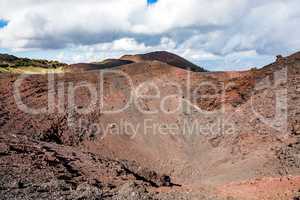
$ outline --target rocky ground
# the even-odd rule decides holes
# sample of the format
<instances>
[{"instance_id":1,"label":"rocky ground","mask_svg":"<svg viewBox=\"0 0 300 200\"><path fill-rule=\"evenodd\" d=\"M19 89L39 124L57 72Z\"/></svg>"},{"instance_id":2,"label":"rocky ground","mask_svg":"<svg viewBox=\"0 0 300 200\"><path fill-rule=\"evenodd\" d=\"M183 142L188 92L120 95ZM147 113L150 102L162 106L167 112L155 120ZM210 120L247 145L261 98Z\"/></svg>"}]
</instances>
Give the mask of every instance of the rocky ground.
<instances>
[{"instance_id":1,"label":"rocky ground","mask_svg":"<svg viewBox=\"0 0 300 200\"><path fill-rule=\"evenodd\" d=\"M0 163L1 174L0 185L1 183L0 193L1 199L111 199L115 200L120 199L138 200L143 199L147 200L158 199L189 199L193 196L187 192L181 190L181 186L172 182L171 177L166 175L162 175L148 169L140 167L136 162L124 160L113 160L88 152L80 151L76 148L31 140L27 137L11 135L9 136L1 136L0 151ZM204 194L203 198L208 198Z\"/></svg>"},{"instance_id":2,"label":"rocky ground","mask_svg":"<svg viewBox=\"0 0 300 200\"><path fill-rule=\"evenodd\" d=\"M118 64L111 70L118 70L129 75L132 83L119 74L109 74L103 78L104 84L99 96L104 95L103 107L98 106L88 114L76 113L76 110L86 107L92 95L83 87L76 90L75 101L77 105L68 105L69 85L81 85L87 82L96 87L99 80L99 72L90 65L80 65L79 73L54 74L53 86L47 75L30 75L21 82L18 88L23 102L31 108L44 108L53 93L54 111L50 113L28 114L18 107L14 88L20 79L18 74L0 74L0 199L193 199L214 200L223 199L244 200L279 199L286 200L299 199L300 179L300 109L300 53L284 58L279 56L276 62L262 68L241 72L195 72L183 67L177 67L178 62L184 65L186 61L170 55L165 56L165 52L156 59L157 53L146 56L125 56L131 62L108 60L109 64ZM135 89L145 82L150 82L158 86L161 96L157 99L138 99L137 104L132 103L122 112L108 113L104 110L115 110L127 104L131 89ZM163 98L172 94L165 105L166 111L171 111L179 106L183 107L175 112L142 113L139 108L149 112L158 109ZM171 124L177 126L171 134L161 134L161 129ZM146 131L144 122L148 120L153 125L163 125L160 130L152 126L151 132ZM204 129L196 129L186 135L183 130L187 127L193 127L194 121ZM126 129L122 120L141 127ZM144 94L153 94L153 88L144 88ZM196 91L199 98L191 99L188 94ZM179 84L182 89L180 94L174 83Z\"/></svg>"}]
</instances>

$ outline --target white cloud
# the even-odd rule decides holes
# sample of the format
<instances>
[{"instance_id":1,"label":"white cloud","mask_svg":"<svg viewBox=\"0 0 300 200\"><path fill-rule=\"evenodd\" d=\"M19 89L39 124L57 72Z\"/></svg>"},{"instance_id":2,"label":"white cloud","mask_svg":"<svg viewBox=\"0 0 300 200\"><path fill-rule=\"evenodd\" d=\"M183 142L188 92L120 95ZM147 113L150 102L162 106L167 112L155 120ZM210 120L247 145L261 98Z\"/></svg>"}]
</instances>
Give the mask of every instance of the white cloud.
<instances>
[{"instance_id":1,"label":"white cloud","mask_svg":"<svg viewBox=\"0 0 300 200\"><path fill-rule=\"evenodd\" d=\"M144 53L158 50L163 50L176 52L176 43L172 39L165 37L161 38L160 43L153 46L142 43L137 42L134 38L125 37L125 38L118 39L111 42L92 44L94 45L86 45L74 46L68 49L68 53L63 51L58 53L55 59L68 63L81 62L89 62L98 61L107 58L118 58L126 53L127 54Z\"/></svg>"},{"instance_id":2,"label":"white cloud","mask_svg":"<svg viewBox=\"0 0 300 200\"><path fill-rule=\"evenodd\" d=\"M10 21L8 25L0 30L0 48L7 48L11 50L54 49L65 52L70 49L82 55L74 55L75 60L94 59L100 57L97 55L117 55L127 53L140 53L155 50L167 50L184 55L193 60L200 61L206 59L210 60L224 58L235 53L246 52L256 52L256 56L272 54L287 53L298 50L300 46L300 8L298 0L172 0L159 0L156 4L148 6L146 0L51 0L47 1L41 0L0 0L0 18Z\"/></svg>"}]
</instances>

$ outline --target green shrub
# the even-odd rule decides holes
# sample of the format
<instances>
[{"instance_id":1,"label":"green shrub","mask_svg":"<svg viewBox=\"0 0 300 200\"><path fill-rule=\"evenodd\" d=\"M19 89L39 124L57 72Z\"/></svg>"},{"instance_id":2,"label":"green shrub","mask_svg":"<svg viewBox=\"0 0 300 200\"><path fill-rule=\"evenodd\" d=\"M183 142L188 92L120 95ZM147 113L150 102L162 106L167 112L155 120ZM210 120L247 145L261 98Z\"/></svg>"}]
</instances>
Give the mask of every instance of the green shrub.
<instances>
[{"instance_id":1,"label":"green shrub","mask_svg":"<svg viewBox=\"0 0 300 200\"><path fill-rule=\"evenodd\" d=\"M0 67L3 68L8 68L10 66L7 64L0 64Z\"/></svg>"}]
</instances>

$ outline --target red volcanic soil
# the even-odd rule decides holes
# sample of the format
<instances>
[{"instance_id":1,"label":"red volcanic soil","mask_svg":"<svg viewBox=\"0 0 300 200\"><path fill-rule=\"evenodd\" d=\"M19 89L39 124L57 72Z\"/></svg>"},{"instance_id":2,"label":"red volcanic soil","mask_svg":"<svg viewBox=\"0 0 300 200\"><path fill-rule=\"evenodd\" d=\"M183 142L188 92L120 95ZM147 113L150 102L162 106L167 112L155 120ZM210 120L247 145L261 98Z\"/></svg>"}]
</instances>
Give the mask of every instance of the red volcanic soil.
<instances>
[{"instance_id":1,"label":"red volcanic soil","mask_svg":"<svg viewBox=\"0 0 300 200\"><path fill-rule=\"evenodd\" d=\"M264 68L241 72L197 72L187 69L188 64L179 57L163 52L155 52L144 55L121 57L125 64L118 65L120 60L110 60L98 64L86 64L82 66L71 66L71 73L49 75L31 75L22 80L18 74L0 74L0 199L58 199L191 199L216 200L235 199L240 200L276 199L290 200L299 198L300 154L300 60L296 54L286 58L281 58ZM35 109L44 108L50 103L47 112L31 114L21 109L16 100L16 86L25 105ZM92 110L86 113L79 112L91 105L91 98L97 99ZM113 63L109 73L100 74L109 63ZM75 103L69 103L73 96ZM88 91L87 84L93 89Z\"/></svg>"},{"instance_id":2,"label":"red volcanic soil","mask_svg":"<svg viewBox=\"0 0 300 200\"><path fill-rule=\"evenodd\" d=\"M240 199L250 200L273 199L292 199L296 197L295 194L299 193L300 181L300 176L291 176L289 177L276 177L260 178L253 180L237 183L231 183L227 185L220 187L220 191L221 195L225 196L229 196L233 198Z\"/></svg>"}]
</instances>

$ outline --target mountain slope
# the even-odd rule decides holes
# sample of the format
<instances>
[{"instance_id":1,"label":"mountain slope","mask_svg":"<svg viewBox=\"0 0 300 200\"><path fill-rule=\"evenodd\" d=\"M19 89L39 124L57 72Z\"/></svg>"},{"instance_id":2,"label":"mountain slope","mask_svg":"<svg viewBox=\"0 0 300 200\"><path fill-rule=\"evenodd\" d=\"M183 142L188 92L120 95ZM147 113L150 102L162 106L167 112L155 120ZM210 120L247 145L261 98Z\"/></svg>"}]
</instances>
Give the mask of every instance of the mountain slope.
<instances>
[{"instance_id":1,"label":"mountain slope","mask_svg":"<svg viewBox=\"0 0 300 200\"><path fill-rule=\"evenodd\" d=\"M179 56L169 52L165 51L155 51L157 52L145 53L147 54L129 55L125 55L120 58L122 60L129 60L138 63L138 62L149 61L158 61L174 66L184 69L193 71L198 72L205 72L206 70L198 66Z\"/></svg>"},{"instance_id":2,"label":"mountain slope","mask_svg":"<svg viewBox=\"0 0 300 200\"><path fill-rule=\"evenodd\" d=\"M59 178L73 187L69 192L76 190L81 191L80 182L92 177L102 183L105 190L109 187L109 182L113 185L108 194L113 196L120 191L118 186L128 183L133 179L136 186L140 186L139 181L145 182L145 176L138 170L123 169L119 160L136 161L140 169L150 169L151 174L165 174L171 177L175 187L155 187L146 183L145 189L165 197L156 199L218 199L210 197L212 193L228 199L247 200L276 199L289 200L295 198L300 184L300 161L299 157L300 141L300 78L300 61L293 56L281 59L261 69L255 69L243 72L196 73L164 63L169 60L158 61L156 56L146 59L126 57L135 62L112 68L126 73L131 79L131 83L119 74L106 74L103 80L103 87L99 87L99 73L86 72L54 75L57 82L84 87L76 87L75 106L68 106L69 88L64 84L55 84L62 98L54 100L56 108L65 107L62 111L49 114L31 115L19 110L14 99L14 83L17 79L18 75L0 76L0 158L4 171L2 176L9 179L9 183L18 178L19 174L15 176L5 175L10 171L16 172L24 162L33 170L44 172L54 172L54 181ZM35 75L25 80L20 89L23 101L32 107L43 108L48 105L48 81L45 75ZM77 113L73 110L89 106L91 96L85 87L86 82L98 88L99 95L103 98L103 103L87 114ZM128 108L119 112L107 113L106 110L117 110L129 101L131 93L136 98L135 88L141 90L143 97L130 102ZM16 192L25 191L21 173L20 189L6 184L4 192L12 189ZM287 97L278 101L279 105L286 103L286 107L276 108L277 97ZM29 179L25 184L33 182L32 189L38 185L35 180ZM277 114L287 112L283 119L276 119ZM140 190L134 189L124 195L129 199L130 193ZM163 196L167 193L175 194L173 198ZM114 163L111 173L106 172L110 167ZM195 123L201 129L194 129ZM171 133L165 131L170 126ZM31 145L39 148L31 150ZM46 153L46 163L42 162ZM102 158L110 158L110 162ZM63 191L59 187L54 190ZM191 132L185 132L188 127ZM13 159L18 161L17 166Z\"/></svg>"},{"instance_id":3,"label":"mountain slope","mask_svg":"<svg viewBox=\"0 0 300 200\"><path fill-rule=\"evenodd\" d=\"M20 58L17 57L12 55L6 54L0 54L0 73L45 73L49 71L56 72L62 72L63 70L67 65L68 64L61 63L57 61L51 61L38 59Z\"/></svg>"},{"instance_id":4,"label":"mountain slope","mask_svg":"<svg viewBox=\"0 0 300 200\"><path fill-rule=\"evenodd\" d=\"M66 71L73 72L77 72L88 71L97 70L108 69L125 65L133 63L132 61L123 60L115 59L107 59L101 62L87 63L82 63L72 64L66 68Z\"/></svg>"},{"instance_id":5,"label":"mountain slope","mask_svg":"<svg viewBox=\"0 0 300 200\"><path fill-rule=\"evenodd\" d=\"M101 62L87 63L83 63L73 64L68 67L68 71L72 72L76 72L77 70L82 71L86 71L106 69L118 67L125 65L129 65L134 63L144 65L146 61L147 62L149 63L156 61L167 64L171 66L195 72L206 72L206 70L198 66L179 56L165 51L158 51L156 52L152 52L144 54L130 55L125 55L123 56L119 59L107 59Z\"/></svg>"},{"instance_id":6,"label":"mountain slope","mask_svg":"<svg viewBox=\"0 0 300 200\"><path fill-rule=\"evenodd\" d=\"M147 54L129 55L123 56L119 59L107 59L101 62L85 63L77 63L69 65L56 61L52 61L33 59L23 58L19 58L15 56L6 54L0 54L0 73L5 72L20 73L34 71L45 71L45 69L54 70L59 69L66 72L80 72L96 70L108 69L130 64L135 63L141 63L157 61L179 68L196 72L205 72L206 70L196 65L181 57L171 53L164 51L156 51L158 52L145 53Z\"/></svg>"}]
</instances>

